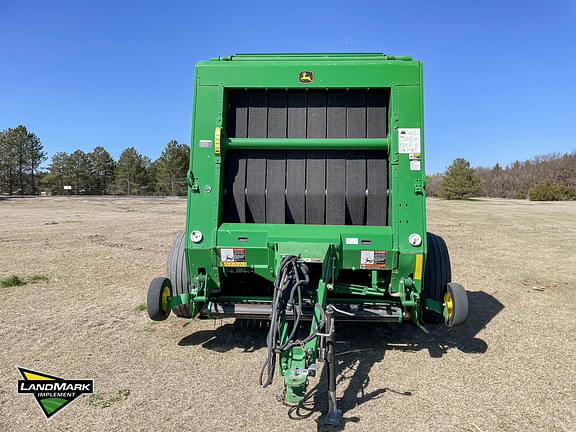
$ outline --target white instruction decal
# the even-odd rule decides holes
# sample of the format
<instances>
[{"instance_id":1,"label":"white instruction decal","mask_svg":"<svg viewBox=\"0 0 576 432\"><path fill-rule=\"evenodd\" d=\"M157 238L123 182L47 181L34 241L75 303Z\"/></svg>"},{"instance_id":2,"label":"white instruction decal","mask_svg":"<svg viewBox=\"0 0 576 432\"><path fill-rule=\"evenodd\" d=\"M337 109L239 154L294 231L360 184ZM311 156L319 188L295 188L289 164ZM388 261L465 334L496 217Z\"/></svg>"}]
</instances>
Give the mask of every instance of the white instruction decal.
<instances>
[{"instance_id":1,"label":"white instruction decal","mask_svg":"<svg viewBox=\"0 0 576 432\"><path fill-rule=\"evenodd\" d=\"M421 153L421 149L420 128L398 128L398 137L399 153Z\"/></svg>"},{"instance_id":2,"label":"white instruction decal","mask_svg":"<svg viewBox=\"0 0 576 432\"><path fill-rule=\"evenodd\" d=\"M222 265L229 267L246 267L246 253L244 248L222 248L220 251Z\"/></svg>"},{"instance_id":3,"label":"white instruction decal","mask_svg":"<svg viewBox=\"0 0 576 432\"><path fill-rule=\"evenodd\" d=\"M421 168L421 164L420 160L411 160L410 163L410 170L420 170Z\"/></svg>"},{"instance_id":4,"label":"white instruction decal","mask_svg":"<svg viewBox=\"0 0 576 432\"><path fill-rule=\"evenodd\" d=\"M348 244L357 245L358 243L358 238L346 238L346 244Z\"/></svg>"},{"instance_id":5,"label":"white instruction decal","mask_svg":"<svg viewBox=\"0 0 576 432\"><path fill-rule=\"evenodd\" d=\"M377 250L361 250L360 265L361 269L372 269L385 268L386 264L387 251Z\"/></svg>"}]
</instances>

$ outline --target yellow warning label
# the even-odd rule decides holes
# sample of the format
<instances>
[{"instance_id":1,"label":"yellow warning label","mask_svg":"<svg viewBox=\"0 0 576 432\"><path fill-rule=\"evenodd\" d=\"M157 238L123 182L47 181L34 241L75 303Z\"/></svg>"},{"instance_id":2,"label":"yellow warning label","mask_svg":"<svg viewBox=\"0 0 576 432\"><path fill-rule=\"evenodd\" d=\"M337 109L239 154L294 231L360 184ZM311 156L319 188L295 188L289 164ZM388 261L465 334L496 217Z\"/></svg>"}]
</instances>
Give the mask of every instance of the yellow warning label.
<instances>
[{"instance_id":1,"label":"yellow warning label","mask_svg":"<svg viewBox=\"0 0 576 432\"><path fill-rule=\"evenodd\" d=\"M221 127L217 127L215 130L215 136L214 143L215 153L218 154L220 153L220 149L221 131Z\"/></svg>"},{"instance_id":2,"label":"yellow warning label","mask_svg":"<svg viewBox=\"0 0 576 432\"><path fill-rule=\"evenodd\" d=\"M416 261L414 275L414 279L417 280L421 280L422 276L422 272L423 256L422 254L417 254L416 257Z\"/></svg>"},{"instance_id":3,"label":"yellow warning label","mask_svg":"<svg viewBox=\"0 0 576 432\"><path fill-rule=\"evenodd\" d=\"M245 267L247 266L246 262L223 262L221 263L223 267Z\"/></svg>"}]
</instances>

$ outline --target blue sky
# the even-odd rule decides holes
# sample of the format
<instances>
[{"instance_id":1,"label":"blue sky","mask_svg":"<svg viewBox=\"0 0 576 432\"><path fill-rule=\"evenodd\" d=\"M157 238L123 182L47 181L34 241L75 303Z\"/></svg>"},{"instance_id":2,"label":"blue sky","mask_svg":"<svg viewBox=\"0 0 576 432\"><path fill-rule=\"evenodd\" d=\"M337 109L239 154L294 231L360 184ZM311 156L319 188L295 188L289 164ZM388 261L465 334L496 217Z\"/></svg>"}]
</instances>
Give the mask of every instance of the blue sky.
<instances>
[{"instance_id":1,"label":"blue sky","mask_svg":"<svg viewBox=\"0 0 576 432\"><path fill-rule=\"evenodd\" d=\"M0 129L23 124L40 137L50 155L58 151L90 150L97 145L104 145L116 158L123 149L132 145L155 160L169 140L190 141L194 62L215 56L246 52L383 52L394 55L410 55L424 62L425 116L428 173L442 171L455 157L466 157L474 166L486 166L498 162L505 164L544 153L576 151L576 1L429 1L395 2L329 1L286 2L100 1L24 1L0 0Z\"/></svg>"}]
</instances>

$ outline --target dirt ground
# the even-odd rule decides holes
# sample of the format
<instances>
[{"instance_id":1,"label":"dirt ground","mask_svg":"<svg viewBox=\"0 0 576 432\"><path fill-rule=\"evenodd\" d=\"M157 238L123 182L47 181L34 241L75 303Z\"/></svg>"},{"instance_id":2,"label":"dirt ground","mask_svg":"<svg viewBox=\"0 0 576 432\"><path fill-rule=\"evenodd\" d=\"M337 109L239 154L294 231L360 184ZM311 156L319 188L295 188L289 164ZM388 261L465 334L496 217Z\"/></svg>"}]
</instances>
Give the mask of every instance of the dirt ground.
<instances>
[{"instance_id":1,"label":"dirt ground","mask_svg":"<svg viewBox=\"0 0 576 432\"><path fill-rule=\"evenodd\" d=\"M184 227L185 200L133 199L34 198L0 200L0 280L15 274L23 279L46 274L51 280L0 289L0 431L37 430L319 431L327 405L325 375L302 407L292 409L274 400L281 387L278 377L270 388L260 389L256 380L265 357L264 334L262 330L241 328L232 321L194 321L188 326L173 316L164 322L154 323L138 307L144 303L150 279L164 274L167 255L173 236ZM428 200L428 229L444 237L451 251L454 280L462 283L469 292L470 315L467 327L449 331L432 326L428 335L413 325L340 325L338 337L338 393L346 431L576 431L576 203L539 203L499 200L456 202ZM98 398L82 396L47 423L32 395L16 395L17 365L66 378L93 378Z\"/></svg>"}]
</instances>

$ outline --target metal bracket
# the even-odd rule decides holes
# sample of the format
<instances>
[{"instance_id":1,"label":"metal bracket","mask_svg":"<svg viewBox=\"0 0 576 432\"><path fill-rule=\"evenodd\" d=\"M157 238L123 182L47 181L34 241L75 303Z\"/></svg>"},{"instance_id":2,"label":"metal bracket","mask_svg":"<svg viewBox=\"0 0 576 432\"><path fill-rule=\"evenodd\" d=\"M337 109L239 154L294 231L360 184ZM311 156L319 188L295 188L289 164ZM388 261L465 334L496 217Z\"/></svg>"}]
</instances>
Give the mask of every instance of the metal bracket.
<instances>
[{"instance_id":1,"label":"metal bracket","mask_svg":"<svg viewBox=\"0 0 576 432\"><path fill-rule=\"evenodd\" d=\"M295 371L297 375L314 376L319 367L317 364L311 364L308 368L304 369L305 368L296 368L296 371Z\"/></svg>"},{"instance_id":2,"label":"metal bracket","mask_svg":"<svg viewBox=\"0 0 576 432\"><path fill-rule=\"evenodd\" d=\"M423 195L424 191L424 189L422 185L422 181L420 179L416 179L414 187L414 191L416 195Z\"/></svg>"},{"instance_id":3,"label":"metal bracket","mask_svg":"<svg viewBox=\"0 0 576 432\"><path fill-rule=\"evenodd\" d=\"M197 180L194 176L192 172L193 171L188 171L187 174L187 183L193 193L198 193L200 192L200 188Z\"/></svg>"}]
</instances>

